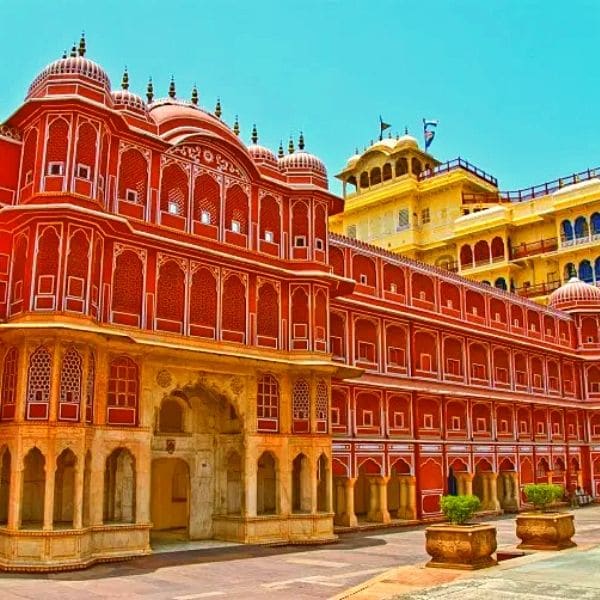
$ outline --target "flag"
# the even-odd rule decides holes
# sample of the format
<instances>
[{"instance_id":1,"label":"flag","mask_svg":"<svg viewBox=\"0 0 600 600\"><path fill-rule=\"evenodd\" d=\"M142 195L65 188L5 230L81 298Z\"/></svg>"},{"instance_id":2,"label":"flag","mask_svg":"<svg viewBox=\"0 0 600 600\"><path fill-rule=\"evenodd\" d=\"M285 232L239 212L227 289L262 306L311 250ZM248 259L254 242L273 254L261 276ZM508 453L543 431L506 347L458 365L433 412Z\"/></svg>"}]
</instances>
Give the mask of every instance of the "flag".
<instances>
[{"instance_id":1,"label":"flag","mask_svg":"<svg viewBox=\"0 0 600 600\"><path fill-rule=\"evenodd\" d=\"M380 134L379 138L381 141L383 133L386 129L387 129L391 127L391 124L384 122L380 114L379 118L380 122Z\"/></svg>"},{"instance_id":2,"label":"flag","mask_svg":"<svg viewBox=\"0 0 600 600\"><path fill-rule=\"evenodd\" d=\"M435 130L430 129L437 127L438 121L436 120L423 118L424 135L425 147L426 152L433 141L435 137Z\"/></svg>"}]
</instances>

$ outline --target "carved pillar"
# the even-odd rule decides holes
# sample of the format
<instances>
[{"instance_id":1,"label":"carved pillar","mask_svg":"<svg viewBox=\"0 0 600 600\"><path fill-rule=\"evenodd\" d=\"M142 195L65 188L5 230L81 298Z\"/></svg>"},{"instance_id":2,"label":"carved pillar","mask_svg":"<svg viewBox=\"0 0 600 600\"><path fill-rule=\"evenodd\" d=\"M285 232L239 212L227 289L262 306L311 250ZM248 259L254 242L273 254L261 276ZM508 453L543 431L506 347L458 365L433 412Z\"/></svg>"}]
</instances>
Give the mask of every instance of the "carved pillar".
<instances>
[{"instance_id":1,"label":"carved pillar","mask_svg":"<svg viewBox=\"0 0 600 600\"><path fill-rule=\"evenodd\" d=\"M57 341L54 345L52 356L51 379L49 413L49 422L55 422L58 420L59 405L60 385L61 370L63 349L61 344Z\"/></svg>"},{"instance_id":2,"label":"carved pillar","mask_svg":"<svg viewBox=\"0 0 600 600\"><path fill-rule=\"evenodd\" d=\"M334 522L337 524L341 524L341 518L345 511L345 495L344 482L342 478L337 477L334 479L334 483L336 490L335 498L334 517Z\"/></svg>"},{"instance_id":3,"label":"carved pillar","mask_svg":"<svg viewBox=\"0 0 600 600\"><path fill-rule=\"evenodd\" d=\"M147 444L141 445L141 449L137 451L136 462L136 509L135 522L142 524L150 523L150 507L151 485L151 470L150 441L148 440Z\"/></svg>"},{"instance_id":4,"label":"carved pillar","mask_svg":"<svg viewBox=\"0 0 600 600\"><path fill-rule=\"evenodd\" d=\"M357 526L358 522L355 512L354 503L354 490L356 482L356 478L347 478L344 482L344 511L340 517L340 524L349 527Z\"/></svg>"},{"instance_id":5,"label":"carved pillar","mask_svg":"<svg viewBox=\"0 0 600 600\"><path fill-rule=\"evenodd\" d=\"M19 351L17 363L17 376L15 394L15 422L23 422L26 417L26 407L27 387L28 377L29 349L28 344L24 343L19 345L18 351Z\"/></svg>"},{"instance_id":6,"label":"carved pillar","mask_svg":"<svg viewBox=\"0 0 600 600\"><path fill-rule=\"evenodd\" d=\"M243 483L245 490L245 496L246 502L242 509L244 517L256 517L257 513L257 471L258 467L254 453L248 450L248 445L246 445L244 455L245 457L243 473L244 478Z\"/></svg>"},{"instance_id":7,"label":"carved pillar","mask_svg":"<svg viewBox=\"0 0 600 600\"><path fill-rule=\"evenodd\" d=\"M409 518L406 515L408 507L408 502L409 484L407 476L400 476L399 479L400 494L399 495L399 503L398 518L403 519Z\"/></svg>"},{"instance_id":8,"label":"carved pillar","mask_svg":"<svg viewBox=\"0 0 600 600\"><path fill-rule=\"evenodd\" d=\"M489 502L490 510L499 511L501 507L498 499L497 482L497 473L490 473L488 476Z\"/></svg>"},{"instance_id":9,"label":"carved pillar","mask_svg":"<svg viewBox=\"0 0 600 600\"><path fill-rule=\"evenodd\" d=\"M81 529L83 522L83 505L84 483L85 461L85 457L81 457L78 461L75 473L74 507L73 508L73 529Z\"/></svg>"},{"instance_id":10,"label":"carved pillar","mask_svg":"<svg viewBox=\"0 0 600 600\"><path fill-rule=\"evenodd\" d=\"M89 500L89 517L91 526L98 525L102 525L104 516L104 498L105 492L104 487L105 475L105 466L106 456L99 452L97 447L91 449L90 481Z\"/></svg>"},{"instance_id":11,"label":"carved pillar","mask_svg":"<svg viewBox=\"0 0 600 600\"><path fill-rule=\"evenodd\" d=\"M378 479L377 483L379 494L379 515L378 515L383 523L389 523L391 519L388 508L387 487L388 487L389 477L382 477Z\"/></svg>"},{"instance_id":12,"label":"carved pillar","mask_svg":"<svg viewBox=\"0 0 600 600\"><path fill-rule=\"evenodd\" d=\"M546 475L547 475L547 482L548 484L552 484L553 482L554 471L553 470L549 470Z\"/></svg>"},{"instance_id":13,"label":"carved pillar","mask_svg":"<svg viewBox=\"0 0 600 600\"><path fill-rule=\"evenodd\" d=\"M8 519L7 527L11 530L16 530L20 528L22 496L23 480L23 470L16 455L11 461L10 485L9 492Z\"/></svg>"},{"instance_id":14,"label":"carved pillar","mask_svg":"<svg viewBox=\"0 0 600 600\"><path fill-rule=\"evenodd\" d=\"M463 494L466 495L472 495L473 493L472 480L473 482L473 474L469 473L464 473L463 478L463 490L464 488Z\"/></svg>"},{"instance_id":15,"label":"carved pillar","mask_svg":"<svg viewBox=\"0 0 600 600\"><path fill-rule=\"evenodd\" d=\"M583 488L583 471L581 470L577 470L576 473L577 486Z\"/></svg>"},{"instance_id":16,"label":"carved pillar","mask_svg":"<svg viewBox=\"0 0 600 600\"><path fill-rule=\"evenodd\" d=\"M367 517L368 521L372 521L386 523L390 522L390 515L387 506L387 484L389 480L389 477L373 477L369 479L369 488L370 493L369 498L369 511Z\"/></svg>"},{"instance_id":17,"label":"carved pillar","mask_svg":"<svg viewBox=\"0 0 600 600\"><path fill-rule=\"evenodd\" d=\"M417 520L417 495L416 476L411 476L407 478L408 491L407 498L408 502L407 506L406 517L405 518L412 520Z\"/></svg>"},{"instance_id":18,"label":"carved pillar","mask_svg":"<svg viewBox=\"0 0 600 600\"><path fill-rule=\"evenodd\" d=\"M107 418L107 401L109 370L109 357L107 352L100 344L97 349L96 362L96 380L94 394L94 423L100 425L106 424Z\"/></svg>"},{"instance_id":19,"label":"carved pillar","mask_svg":"<svg viewBox=\"0 0 600 600\"><path fill-rule=\"evenodd\" d=\"M53 454L49 452L48 458L45 467L45 482L44 503L43 526L44 530L53 530L54 501L55 475L56 467Z\"/></svg>"},{"instance_id":20,"label":"carved pillar","mask_svg":"<svg viewBox=\"0 0 600 600\"><path fill-rule=\"evenodd\" d=\"M372 477L367 477L367 481L369 492L368 506L367 521L378 521L378 491L376 478L371 476Z\"/></svg>"}]
</instances>

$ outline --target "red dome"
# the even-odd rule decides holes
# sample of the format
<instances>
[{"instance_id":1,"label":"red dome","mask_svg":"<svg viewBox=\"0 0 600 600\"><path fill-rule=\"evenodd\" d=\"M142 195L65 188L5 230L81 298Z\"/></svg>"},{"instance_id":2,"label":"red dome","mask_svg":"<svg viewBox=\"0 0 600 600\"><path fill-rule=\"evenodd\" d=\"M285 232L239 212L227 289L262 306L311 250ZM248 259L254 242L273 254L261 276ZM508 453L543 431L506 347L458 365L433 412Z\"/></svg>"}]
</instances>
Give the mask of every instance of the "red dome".
<instances>
[{"instance_id":1,"label":"red dome","mask_svg":"<svg viewBox=\"0 0 600 600\"><path fill-rule=\"evenodd\" d=\"M148 113L148 108L146 102L139 96L127 90L122 89L110 93L113 101L114 108L120 110L129 110L136 113L140 113L146 117Z\"/></svg>"},{"instance_id":2,"label":"red dome","mask_svg":"<svg viewBox=\"0 0 600 600\"><path fill-rule=\"evenodd\" d=\"M572 277L569 281L550 294L548 302L548 307L564 311L572 311L592 309L596 310L600 309L600 288L583 282L576 277Z\"/></svg>"},{"instance_id":3,"label":"red dome","mask_svg":"<svg viewBox=\"0 0 600 600\"><path fill-rule=\"evenodd\" d=\"M274 169L278 169L278 163L274 153L269 149L263 146L256 144L251 144L247 149L253 161L258 165L267 165L273 167Z\"/></svg>"},{"instance_id":4,"label":"red dome","mask_svg":"<svg viewBox=\"0 0 600 600\"><path fill-rule=\"evenodd\" d=\"M94 85L102 87L106 92L110 92L111 83L107 73L96 63L82 56L72 56L59 59L48 65L32 82L27 93L27 97L32 96L39 87L46 84L49 80L55 80L59 82L73 78L73 76L85 78Z\"/></svg>"},{"instance_id":5,"label":"red dome","mask_svg":"<svg viewBox=\"0 0 600 600\"><path fill-rule=\"evenodd\" d=\"M300 150L284 156L278 160L280 169L285 173L309 172L317 174L324 178L328 177L324 163L320 159L313 155L302 150Z\"/></svg>"}]
</instances>

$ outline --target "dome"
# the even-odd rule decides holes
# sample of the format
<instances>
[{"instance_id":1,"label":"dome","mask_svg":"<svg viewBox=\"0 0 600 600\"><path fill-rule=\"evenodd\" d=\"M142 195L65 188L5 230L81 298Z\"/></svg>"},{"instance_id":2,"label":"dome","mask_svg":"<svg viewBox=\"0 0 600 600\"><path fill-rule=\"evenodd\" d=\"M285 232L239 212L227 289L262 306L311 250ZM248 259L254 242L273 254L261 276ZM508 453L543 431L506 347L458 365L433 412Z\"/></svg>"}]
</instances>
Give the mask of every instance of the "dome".
<instances>
[{"instance_id":1,"label":"dome","mask_svg":"<svg viewBox=\"0 0 600 600\"><path fill-rule=\"evenodd\" d=\"M147 115L148 111L146 102L139 96L125 89L121 89L110 93L113 101L114 108L120 110L129 110Z\"/></svg>"},{"instance_id":2,"label":"dome","mask_svg":"<svg viewBox=\"0 0 600 600\"><path fill-rule=\"evenodd\" d=\"M323 177L327 176L325 165L319 158L303 150L300 150L284 156L278 160L279 167L283 172L294 171L311 171L317 173Z\"/></svg>"},{"instance_id":3,"label":"dome","mask_svg":"<svg viewBox=\"0 0 600 600\"><path fill-rule=\"evenodd\" d=\"M261 165L267 165L277 169L278 165L277 159L274 153L269 149L263 146L254 143L249 145L247 149L252 159L256 164Z\"/></svg>"},{"instance_id":4,"label":"dome","mask_svg":"<svg viewBox=\"0 0 600 600\"><path fill-rule=\"evenodd\" d=\"M569 281L550 294L548 302L548 306L557 310L570 311L591 309L596 310L600 309L600 288L581 281L576 277L572 277Z\"/></svg>"},{"instance_id":5,"label":"dome","mask_svg":"<svg viewBox=\"0 0 600 600\"><path fill-rule=\"evenodd\" d=\"M356 164L360 158L361 155L358 152L358 148L356 152L356 153L348 158L346 162L346 167L350 167Z\"/></svg>"},{"instance_id":6,"label":"dome","mask_svg":"<svg viewBox=\"0 0 600 600\"><path fill-rule=\"evenodd\" d=\"M73 75L85 78L102 87L109 93L111 84L108 76L104 69L94 62L82 55L77 55L59 59L50 64L44 69L39 74L32 82L27 93L27 97L30 97L38 87L53 79L60 80L68 78Z\"/></svg>"},{"instance_id":7,"label":"dome","mask_svg":"<svg viewBox=\"0 0 600 600\"><path fill-rule=\"evenodd\" d=\"M402 146L410 146L418 149L418 143L416 139L412 136L408 134L404 134L398 138L395 142L395 147Z\"/></svg>"}]
</instances>

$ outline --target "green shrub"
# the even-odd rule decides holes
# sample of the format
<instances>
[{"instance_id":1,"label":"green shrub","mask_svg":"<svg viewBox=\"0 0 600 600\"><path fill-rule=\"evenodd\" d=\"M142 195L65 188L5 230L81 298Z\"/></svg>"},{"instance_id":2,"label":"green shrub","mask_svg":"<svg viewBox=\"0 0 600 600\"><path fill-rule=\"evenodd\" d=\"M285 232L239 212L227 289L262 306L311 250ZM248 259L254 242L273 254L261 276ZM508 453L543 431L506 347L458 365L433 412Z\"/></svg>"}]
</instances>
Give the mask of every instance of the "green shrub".
<instances>
[{"instance_id":1,"label":"green shrub","mask_svg":"<svg viewBox=\"0 0 600 600\"><path fill-rule=\"evenodd\" d=\"M448 520L453 524L460 525L466 523L480 507L480 501L478 497L473 495L448 495L441 498L441 510Z\"/></svg>"},{"instance_id":2,"label":"green shrub","mask_svg":"<svg viewBox=\"0 0 600 600\"><path fill-rule=\"evenodd\" d=\"M528 484L524 486L524 492L528 502L532 503L536 509L544 512L550 504L562 498L564 493L563 487L555 484Z\"/></svg>"}]
</instances>

